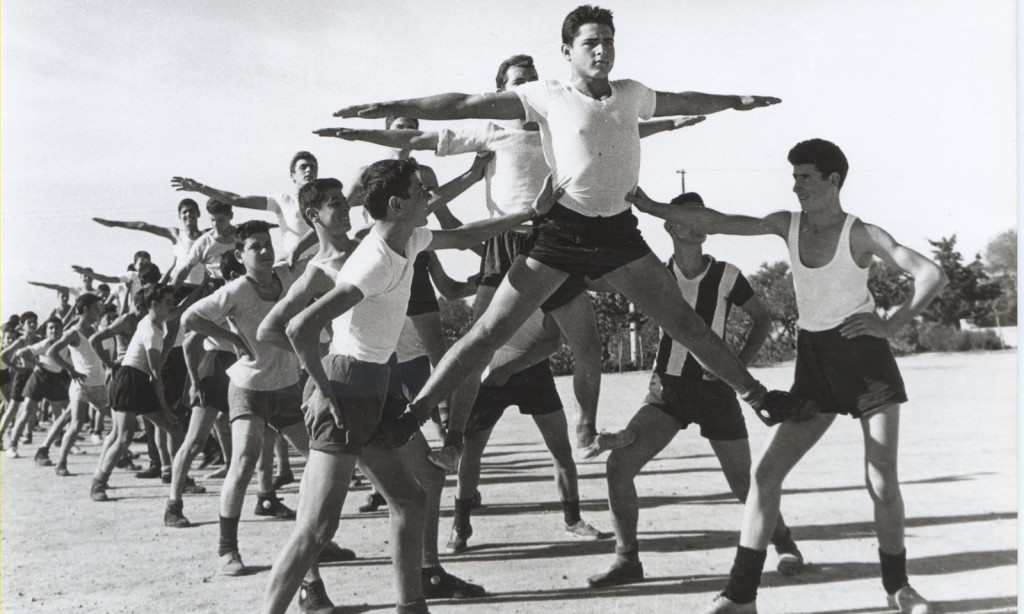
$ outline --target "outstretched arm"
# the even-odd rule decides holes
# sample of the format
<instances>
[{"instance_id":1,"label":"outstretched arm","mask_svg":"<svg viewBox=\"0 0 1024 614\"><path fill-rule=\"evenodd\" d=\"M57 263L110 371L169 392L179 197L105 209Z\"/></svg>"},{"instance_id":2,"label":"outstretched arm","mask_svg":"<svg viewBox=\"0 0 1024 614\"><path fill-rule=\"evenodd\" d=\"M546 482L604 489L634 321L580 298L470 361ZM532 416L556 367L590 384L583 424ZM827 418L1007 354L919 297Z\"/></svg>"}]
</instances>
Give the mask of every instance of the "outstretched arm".
<instances>
[{"instance_id":1,"label":"outstretched arm","mask_svg":"<svg viewBox=\"0 0 1024 614\"><path fill-rule=\"evenodd\" d=\"M634 204L641 211L670 222L699 229L709 234L723 234L745 236L767 235L772 234L785 239L790 217L789 212L775 212L763 218L739 215L729 215L704 207L675 206L654 201L645 194L639 185L634 191L626 196L626 200Z\"/></svg>"},{"instance_id":2,"label":"outstretched arm","mask_svg":"<svg viewBox=\"0 0 1024 614\"><path fill-rule=\"evenodd\" d=\"M361 141L402 150L435 150L438 142L438 133L415 130L389 130L369 129L365 130L340 127L341 128L327 128L315 130L313 133L323 137L332 137L350 141Z\"/></svg>"},{"instance_id":3,"label":"outstretched arm","mask_svg":"<svg viewBox=\"0 0 1024 614\"><path fill-rule=\"evenodd\" d=\"M106 275L94 272L92 268L88 267L84 267L77 265L72 265L71 267L77 274L86 275L97 281L110 284L111 283L121 283L121 278L117 276Z\"/></svg>"},{"instance_id":4,"label":"outstretched arm","mask_svg":"<svg viewBox=\"0 0 1024 614\"><path fill-rule=\"evenodd\" d=\"M268 206L266 196L250 196L242 197L237 194L210 187L200 183L190 178L174 176L171 180L171 186L178 191L196 192L225 203L244 208L260 210L266 210Z\"/></svg>"},{"instance_id":5,"label":"outstretched arm","mask_svg":"<svg viewBox=\"0 0 1024 614\"><path fill-rule=\"evenodd\" d=\"M70 287L57 284L53 284L41 282L28 281L29 284L61 292L70 292L71 288Z\"/></svg>"},{"instance_id":6,"label":"outstretched arm","mask_svg":"<svg viewBox=\"0 0 1024 614\"><path fill-rule=\"evenodd\" d=\"M120 228L145 232L156 235L169 240L173 243L177 243L177 235L173 229L167 227L159 226L139 221L120 221L108 220L100 218L92 218L93 221L110 228Z\"/></svg>"},{"instance_id":7,"label":"outstretched arm","mask_svg":"<svg viewBox=\"0 0 1024 614\"><path fill-rule=\"evenodd\" d=\"M428 211L434 213L459 196L474 184L482 179L487 165L495 157L492 152L476 155L470 168L460 176L433 190L433 196L428 205Z\"/></svg>"},{"instance_id":8,"label":"outstretched arm","mask_svg":"<svg viewBox=\"0 0 1024 614\"><path fill-rule=\"evenodd\" d=\"M478 95L451 93L421 98L354 105L343 108L333 114L336 117L384 118L390 115L432 120L477 119L525 119L525 111L517 95L513 92L498 92Z\"/></svg>"},{"instance_id":9,"label":"outstretched arm","mask_svg":"<svg viewBox=\"0 0 1024 614\"><path fill-rule=\"evenodd\" d=\"M639 135L641 139L661 132L674 130L694 125L706 120L706 116L701 115L693 117L677 117L639 122Z\"/></svg>"},{"instance_id":10,"label":"outstretched arm","mask_svg":"<svg viewBox=\"0 0 1024 614\"><path fill-rule=\"evenodd\" d=\"M782 99L765 96L746 96L706 94L697 92L684 92L678 93L656 92L656 105L654 115L660 117L674 115L706 115L730 109L740 111L744 111L780 103Z\"/></svg>"}]
</instances>

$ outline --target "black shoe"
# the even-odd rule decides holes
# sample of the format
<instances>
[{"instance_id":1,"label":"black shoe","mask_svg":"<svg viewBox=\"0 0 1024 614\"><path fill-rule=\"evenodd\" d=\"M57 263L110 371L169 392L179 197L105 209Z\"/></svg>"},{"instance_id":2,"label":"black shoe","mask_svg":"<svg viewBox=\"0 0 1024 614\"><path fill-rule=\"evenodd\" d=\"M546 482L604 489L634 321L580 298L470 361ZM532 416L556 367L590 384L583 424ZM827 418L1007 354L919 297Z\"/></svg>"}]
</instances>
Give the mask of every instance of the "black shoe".
<instances>
[{"instance_id":1,"label":"black shoe","mask_svg":"<svg viewBox=\"0 0 1024 614\"><path fill-rule=\"evenodd\" d=\"M153 479L161 477L161 467L151 466L146 469L138 472L135 475L136 478L143 479Z\"/></svg>"},{"instance_id":2,"label":"black shoe","mask_svg":"<svg viewBox=\"0 0 1024 614\"><path fill-rule=\"evenodd\" d=\"M450 574L440 567L422 569L422 584L425 599L468 599L486 596L486 590L481 586L470 583Z\"/></svg>"},{"instance_id":3,"label":"black shoe","mask_svg":"<svg viewBox=\"0 0 1024 614\"><path fill-rule=\"evenodd\" d=\"M256 516L271 517L288 520L294 520L296 517L296 512L284 505L278 497L273 495L260 495L254 512Z\"/></svg>"},{"instance_id":4,"label":"black shoe","mask_svg":"<svg viewBox=\"0 0 1024 614\"><path fill-rule=\"evenodd\" d=\"M165 511L164 518L164 525L171 528L186 528L191 526L189 521L183 514L183 501L168 501Z\"/></svg>"},{"instance_id":5,"label":"black shoe","mask_svg":"<svg viewBox=\"0 0 1024 614\"><path fill-rule=\"evenodd\" d=\"M617 560L606 570L598 574L588 577L588 583L592 588L597 588L642 581L644 577L642 562L638 561L625 561Z\"/></svg>"},{"instance_id":6,"label":"black shoe","mask_svg":"<svg viewBox=\"0 0 1024 614\"><path fill-rule=\"evenodd\" d=\"M286 485L290 484L295 482L295 477L293 473L289 471L288 473L283 473L275 477L273 484L275 489L279 489Z\"/></svg>"},{"instance_id":7,"label":"black shoe","mask_svg":"<svg viewBox=\"0 0 1024 614\"><path fill-rule=\"evenodd\" d=\"M170 471L165 472L161 472L160 479L163 484L170 484L172 480Z\"/></svg>"},{"instance_id":8,"label":"black shoe","mask_svg":"<svg viewBox=\"0 0 1024 614\"><path fill-rule=\"evenodd\" d=\"M334 611L335 606L327 594L322 580L319 579L310 583L303 581L300 587L298 604L300 612L304 614L329 614Z\"/></svg>"},{"instance_id":9,"label":"black shoe","mask_svg":"<svg viewBox=\"0 0 1024 614\"><path fill-rule=\"evenodd\" d=\"M380 494L376 492L370 492L367 496L366 503L358 508L358 512L365 513L376 512L382 506L386 506L387 504L386 499Z\"/></svg>"},{"instance_id":10,"label":"black shoe","mask_svg":"<svg viewBox=\"0 0 1024 614\"><path fill-rule=\"evenodd\" d=\"M48 455L48 448L40 447L35 454L34 459L35 464L39 466L54 466Z\"/></svg>"},{"instance_id":11,"label":"black shoe","mask_svg":"<svg viewBox=\"0 0 1024 614\"><path fill-rule=\"evenodd\" d=\"M94 479L92 482L90 493L90 497L93 501L100 502L110 501L106 493L106 484L98 480Z\"/></svg>"},{"instance_id":12,"label":"black shoe","mask_svg":"<svg viewBox=\"0 0 1024 614\"><path fill-rule=\"evenodd\" d=\"M71 475L67 468L66 464L61 463L55 467L55 474L60 477L67 477Z\"/></svg>"},{"instance_id":13,"label":"black shoe","mask_svg":"<svg viewBox=\"0 0 1024 614\"><path fill-rule=\"evenodd\" d=\"M326 563L347 562L357 559L356 554L351 550L346 548L342 548L332 541L327 544L321 551L318 557L318 563Z\"/></svg>"},{"instance_id":14,"label":"black shoe","mask_svg":"<svg viewBox=\"0 0 1024 614\"><path fill-rule=\"evenodd\" d=\"M471 499L471 509L476 509L482 507L482 498L481 494L478 489L474 494Z\"/></svg>"}]
</instances>

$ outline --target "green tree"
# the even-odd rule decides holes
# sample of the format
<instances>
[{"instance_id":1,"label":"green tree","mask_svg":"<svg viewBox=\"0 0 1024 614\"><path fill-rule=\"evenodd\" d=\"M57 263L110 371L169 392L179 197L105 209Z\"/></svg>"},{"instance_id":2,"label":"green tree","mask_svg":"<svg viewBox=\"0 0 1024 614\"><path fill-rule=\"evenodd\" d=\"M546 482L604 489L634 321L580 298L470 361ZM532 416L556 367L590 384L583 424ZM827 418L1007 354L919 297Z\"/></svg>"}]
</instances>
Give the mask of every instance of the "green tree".
<instances>
[{"instance_id":1,"label":"green tree","mask_svg":"<svg viewBox=\"0 0 1024 614\"><path fill-rule=\"evenodd\" d=\"M888 265L881 261L874 261L870 267L868 283L868 287L875 299L876 307L880 310L887 313L896 309L904 303L912 291L913 287L910 276L898 268Z\"/></svg>"},{"instance_id":2,"label":"green tree","mask_svg":"<svg viewBox=\"0 0 1024 614\"><path fill-rule=\"evenodd\" d=\"M772 264L763 263L758 271L748 276L748 280L753 288L772 317L774 324L774 330L760 355L772 363L791 358L795 354L798 314L792 275L789 264L783 261L779 261ZM742 330L738 326L736 332Z\"/></svg>"},{"instance_id":3,"label":"green tree","mask_svg":"<svg viewBox=\"0 0 1024 614\"><path fill-rule=\"evenodd\" d=\"M999 284L990 281L979 254L970 264L964 265L962 254L955 249L956 235L929 242L934 248L934 259L947 275L949 284L922 315L924 319L948 325L960 329L960 319L984 318L991 313L991 302L1001 294Z\"/></svg>"}]
</instances>

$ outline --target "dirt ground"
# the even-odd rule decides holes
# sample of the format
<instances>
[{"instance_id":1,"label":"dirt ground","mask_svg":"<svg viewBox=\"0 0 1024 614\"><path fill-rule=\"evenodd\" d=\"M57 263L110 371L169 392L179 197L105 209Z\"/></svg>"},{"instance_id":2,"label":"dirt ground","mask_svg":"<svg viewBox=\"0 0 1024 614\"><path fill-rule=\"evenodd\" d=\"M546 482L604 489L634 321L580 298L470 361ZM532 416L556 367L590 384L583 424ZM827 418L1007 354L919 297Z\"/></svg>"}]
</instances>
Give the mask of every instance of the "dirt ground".
<instances>
[{"instance_id":1,"label":"dirt ground","mask_svg":"<svg viewBox=\"0 0 1024 614\"><path fill-rule=\"evenodd\" d=\"M498 426L486 455L481 490L485 506L475 513L471 549L460 556L441 555L447 570L486 586L490 596L476 601L441 601L430 604L434 614L473 612L697 612L724 586L737 538L743 508L731 496L709 446L692 430L682 432L636 481L641 500L640 547L648 581L603 591L588 590L585 578L612 562L613 541L579 542L564 534L548 457L531 420L512 410ZM186 514L197 526L183 530L167 529L161 523L167 487L117 469L111 480L113 502L99 505L88 500L89 481L97 459L97 445L82 444L87 454L70 458L71 478L59 478L26 459L2 459L2 612L257 612L275 550L291 530L291 522L258 519L251 514L256 492L250 489L239 532L242 556L256 573L236 579L216 576L218 481L207 482L211 494L186 497ZM1017 354L1013 351L975 354L921 355L900 360L911 400L903 409L900 471L907 516L908 569L915 587L949 612L1015 612L1017 607ZM870 613L887 611L879 576L870 500L863 486L862 437L858 423L841 417L786 482L782 509L809 564L801 575L789 578L776 575L771 552L759 597L761 613ZM357 562L324 567L325 583L340 612L392 611L394 595L386 542L386 512L358 514L366 488L353 491L346 502L337 541L360 554ZM646 390L646 374L606 375L602 391L600 427L624 427ZM578 465L584 517L604 529L609 528L603 459ZM791 364L755 372L770 387L789 387ZM445 489L440 530L442 547L450 528L452 487ZM747 413L755 455L767 430ZM296 504L297 485L282 490L285 503ZM559 391L570 402L570 379L559 378Z\"/></svg>"}]
</instances>

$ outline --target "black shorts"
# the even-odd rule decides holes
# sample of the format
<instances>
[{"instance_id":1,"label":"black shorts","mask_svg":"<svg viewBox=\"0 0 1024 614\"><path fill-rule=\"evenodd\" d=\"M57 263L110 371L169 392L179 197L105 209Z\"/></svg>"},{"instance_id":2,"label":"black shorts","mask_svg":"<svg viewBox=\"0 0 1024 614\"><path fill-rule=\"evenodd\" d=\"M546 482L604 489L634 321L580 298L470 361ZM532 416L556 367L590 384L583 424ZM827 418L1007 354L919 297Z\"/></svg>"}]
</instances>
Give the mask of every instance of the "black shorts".
<instances>
[{"instance_id":1,"label":"black shorts","mask_svg":"<svg viewBox=\"0 0 1024 614\"><path fill-rule=\"evenodd\" d=\"M409 401L414 400L426 383L431 373L431 365L427 356L423 355L408 361L396 363L391 373L389 381L389 395L394 394L400 395Z\"/></svg>"},{"instance_id":2,"label":"black shorts","mask_svg":"<svg viewBox=\"0 0 1024 614\"><path fill-rule=\"evenodd\" d=\"M122 365L116 372L113 377L110 388L111 406L115 411L130 412L140 415L159 412L161 408L151 377L146 373L134 367L127 365Z\"/></svg>"},{"instance_id":3,"label":"black shorts","mask_svg":"<svg viewBox=\"0 0 1024 614\"><path fill-rule=\"evenodd\" d=\"M701 436L710 440L729 441L747 439L748 435L741 409L734 391L721 380L709 381L702 378L682 377L664 374L653 373L650 381L648 394L643 405L659 409L680 423L680 429L686 429L689 424L699 424Z\"/></svg>"},{"instance_id":4,"label":"black shorts","mask_svg":"<svg viewBox=\"0 0 1024 614\"><path fill-rule=\"evenodd\" d=\"M45 399L51 402L65 402L69 401L70 376L64 370L54 373L41 368L35 368L24 386L24 396L34 401L39 402Z\"/></svg>"},{"instance_id":5,"label":"black shorts","mask_svg":"<svg viewBox=\"0 0 1024 614\"><path fill-rule=\"evenodd\" d=\"M204 407L212 408L224 413L229 413L228 392L230 381L227 370L237 359L236 355L223 349L210 352L206 352L199 366L198 373L200 380L197 386Z\"/></svg>"},{"instance_id":6,"label":"black shorts","mask_svg":"<svg viewBox=\"0 0 1024 614\"><path fill-rule=\"evenodd\" d=\"M344 425L341 429L331 420L323 420L310 433L310 448L324 453L359 455L366 444L370 442L379 425L387 396L389 373L388 365L362 361L349 356L330 354L323 359L323 365L331 384L332 390L339 403ZM309 412L321 407L326 402L311 379L305 386L303 397Z\"/></svg>"},{"instance_id":7,"label":"black shorts","mask_svg":"<svg viewBox=\"0 0 1024 614\"><path fill-rule=\"evenodd\" d=\"M563 406L557 391L551 370L549 360L546 359L511 376L503 386L491 386L481 385L469 417L465 431L467 435L492 429L509 406L518 406L520 413L526 415L545 415L561 411Z\"/></svg>"},{"instance_id":8,"label":"black shorts","mask_svg":"<svg viewBox=\"0 0 1024 614\"><path fill-rule=\"evenodd\" d=\"M244 417L252 416L260 419L276 430L280 430L298 423L302 422L304 417L301 409L302 401L302 389L296 383L279 389L271 390L254 390L240 387L230 384L228 394L230 410L229 415L232 421Z\"/></svg>"},{"instance_id":9,"label":"black shorts","mask_svg":"<svg viewBox=\"0 0 1024 614\"><path fill-rule=\"evenodd\" d=\"M536 261L571 275L582 275L592 279L600 278L608 273L645 256L651 251L644 240L638 227L638 221L631 209L610 217L591 217L580 214L556 203L551 211L535 223L528 255Z\"/></svg>"},{"instance_id":10,"label":"black shorts","mask_svg":"<svg viewBox=\"0 0 1024 614\"><path fill-rule=\"evenodd\" d=\"M797 353L794 382L790 392L796 396L815 401L820 405L822 412L845 414L857 418L888 405L904 403L907 399L904 384L894 356L887 340L870 336L862 336L850 339L844 338L837 329L815 332L798 330Z\"/></svg>"},{"instance_id":11,"label":"black shorts","mask_svg":"<svg viewBox=\"0 0 1024 614\"><path fill-rule=\"evenodd\" d=\"M521 254L528 253L531 234L510 230L489 239L485 244L485 253L481 260L480 273L478 279L478 285L497 288L508 272L517 257ZM546 313L565 305L586 289L586 281L583 275L570 275L541 305L541 309Z\"/></svg>"},{"instance_id":12,"label":"black shorts","mask_svg":"<svg viewBox=\"0 0 1024 614\"><path fill-rule=\"evenodd\" d=\"M13 380L11 392L11 396L16 402L20 402L25 399L24 390L31 375L31 371L16 371L13 375Z\"/></svg>"},{"instance_id":13,"label":"black shorts","mask_svg":"<svg viewBox=\"0 0 1024 614\"><path fill-rule=\"evenodd\" d=\"M12 376L9 369L0 369L0 386L6 386L10 384L12 380Z\"/></svg>"},{"instance_id":14,"label":"black shorts","mask_svg":"<svg viewBox=\"0 0 1024 614\"><path fill-rule=\"evenodd\" d=\"M414 270L411 285L411 292L406 315L413 316L429 313L439 312L440 309L434 288L431 282L428 269L429 257L426 252L421 252L414 261Z\"/></svg>"},{"instance_id":15,"label":"black shorts","mask_svg":"<svg viewBox=\"0 0 1024 614\"><path fill-rule=\"evenodd\" d=\"M176 346L171 349L161 371L161 375L164 388L164 396L168 407L172 410L186 409L188 407L178 408L179 403L187 394L188 373L182 346Z\"/></svg>"}]
</instances>

